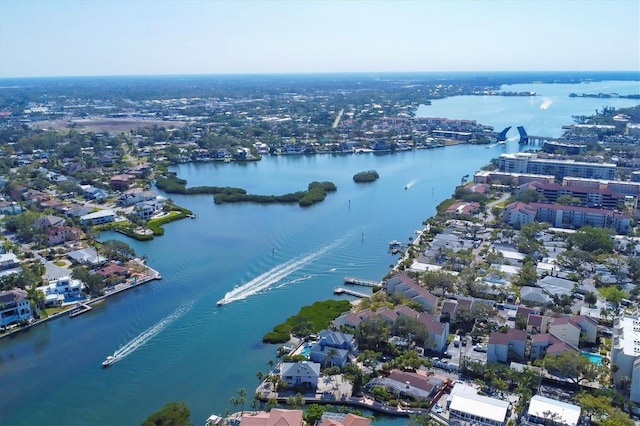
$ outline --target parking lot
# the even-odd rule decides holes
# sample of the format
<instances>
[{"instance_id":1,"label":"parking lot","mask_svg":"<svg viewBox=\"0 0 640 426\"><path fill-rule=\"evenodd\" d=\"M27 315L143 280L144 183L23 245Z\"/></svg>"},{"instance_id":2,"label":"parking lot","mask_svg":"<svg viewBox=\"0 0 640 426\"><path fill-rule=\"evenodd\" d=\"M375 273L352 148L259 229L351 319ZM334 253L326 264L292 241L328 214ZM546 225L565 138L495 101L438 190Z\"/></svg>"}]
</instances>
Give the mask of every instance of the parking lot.
<instances>
[{"instance_id":1,"label":"parking lot","mask_svg":"<svg viewBox=\"0 0 640 426\"><path fill-rule=\"evenodd\" d=\"M452 341L449 345L446 352L452 358L447 359L447 363L453 365L458 368L463 357L468 360L476 361L485 363L487 359L487 355L486 352L473 351L474 346L470 336L465 336L466 345L462 340L457 348Z\"/></svg>"}]
</instances>

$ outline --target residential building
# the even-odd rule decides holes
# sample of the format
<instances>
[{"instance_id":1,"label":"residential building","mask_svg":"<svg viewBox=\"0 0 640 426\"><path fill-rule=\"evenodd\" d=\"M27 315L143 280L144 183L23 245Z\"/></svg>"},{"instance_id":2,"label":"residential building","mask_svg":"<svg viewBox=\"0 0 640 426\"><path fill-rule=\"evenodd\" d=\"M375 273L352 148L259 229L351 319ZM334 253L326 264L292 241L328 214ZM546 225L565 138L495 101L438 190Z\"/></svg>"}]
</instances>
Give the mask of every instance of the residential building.
<instances>
[{"instance_id":1,"label":"residential building","mask_svg":"<svg viewBox=\"0 0 640 426\"><path fill-rule=\"evenodd\" d=\"M0 256L0 270L7 270L17 268L20 266L20 262L17 256L13 253L2 253Z\"/></svg>"},{"instance_id":2,"label":"residential building","mask_svg":"<svg viewBox=\"0 0 640 426\"><path fill-rule=\"evenodd\" d=\"M539 395L535 395L530 400L529 406L525 422L526 426L542 425L555 426L576 426L580 423L581 411L581 407L577 405L566 403Z\"/></svg>"},{"instance_id":3,"label":"residential building","mask_svg":"<svg viewBox=\"0 0 640 426\"><path fill-rule=\"evenodd\" d=\"M77 250L67 253L67 256L72 262L80 264L97 265L106 261L107 259L104 257L99 255L94 248L88 247L90 248L81 249Z\"/></svg>"},{"instance_id":4,"label":"residential building","mask_svg":"<svg viewBox=\"0 0 640 426\"><path fill-rule=\"evenodd\" d=\"M17 288L10 290L0 292L0 327L4 328L8 326L23 321L33 319L30 302L27 298L27 291Z\"/></svg>"},{"instance_id":5,"label":"residential building","mask_svg":"<svg viewBox=\"0 0 640 426\"><path fill-rule=\"evenodd\" d=\"M510 407L510 402L491 398L486 396L478 395L476 388L463 383L456 383L453 388L447 401L447 407L449 411L449 424L454 425L469 426L473 425L488 426L505 426L507 421Z\"/></svg>"},{"instance_id":6,"label":"residential building","mask_svg":"<svg viewBox=\"0 0 640 426\"><path fill-rule=\"evenodd\" d=\"M615 386L620 389L623 383L630 380L630 400L635 403L640 403L640 316L625 315L614 318L613 325L611 357L611 364L618 365L618 371L612 372Z\"/></svg>"},{"instance_id":7,"label":"residential building","mask_svg":"<svg viewBox=\"0 0 640 426\"><path fill-rule=\"evenodd\" d=\"M313 389L317 388L321 365L319 363L303 361L293 363L287 362L283 362L281 366L281 371L280 375L282 379L286 381L289 387L299 388L302 387L308 387Z\"/></svg>"},{"instance_id":8,"label":"residential building","mask_svg":"<svg viewBox=\"0 0 640 426\"><path fill-rule=\"evenodd\" d=\"M429 401L444 385L444 381L432 375L428 375L418 372L408 372L397 370L391 370L388 376L383 376L377 377L369 381L365 386L369 389L379 386L384 387L392 393L402 398L409 398L418 401Z\"/></svg>"},{"instance_id":9,"label":"residential building","mask_svg":"<svg viewBox=\"0 0 640 426\"><path fill-rule=\"evenodd\" d=\"M56 226L61 226L65 223L65 219L57 216L51 215L41 217L36 220L34 226L40 230L50 228Z\"/></svg>"},{"instance_id":10,"label":"residential building","mask_svg":"<svg viewBox=\"0 0 640 426\"><path fill-rule=\"evenodd\" d=\"M572 160L546 159L538 158L538 155L534 153L516 153L512 154L502 154L499 158L499 167L500 171L508 172L552 175L561 180L564 176L602 179L615 179L616 165L609 163L594 163L580 162Z\"/></svg>"},{"instance_id":11,"label":"residential building","mask_svg":"<svg viewBox=\"0 0 640 426\"><path fill-rule=\"evenodd\" d=\"M303 410L290 410L274 408L267 412L263 411L255 412L248 412L241 415L239 426L301 426L304 424L303 419Z\"/></svg>"},{"instance_id":12,"label":"residential building","mask_svg":"<svg viewBox=\"0 0 640 426\"><path fill-rule=\"evenodd\" d=\"M68 276L59 278L48 281L48 285L39 288L45 295L45 305L50 306L56 306L60 303L63 303L69 299L79 297L84 287L84 283L77 279L73 279Z\"/></svg>"},{"instance_id":13,"label":"residential building","mask_svg":"<svg viewBox=\"0 0 640 426\"><path fill-rule=\"evenodd\" d=\"M487 362L500 362L505 363L512 359L515 359L520 361L525 360L525 351L527 339L527 335L526 331L512 328L505 333L495 332L490 333L487 351Z\"/></svg>"},{"instance_id":14,"label":"residential building","mask_svg":"<svg viewBox=\"0 0 640 426\"><path fill-rule=\"evenodd\" d=\"M96 225L113 222L115 220L116 214L113 210L100 210L80 217L81 224L86 225Z\"/></svg>"},{"instance_id":15,"label":"residential building","mask_svg":"<svg viewBox=\"0 0 640 426\"><path fill-rule=\"evenodd\" d=\"M337 413L325 412L322 417L319 423L320 426L371 426L371 420L365 417L360 416L350 413Z\"/></svg>"},{"instance_id":16,"label":"residential building","mask_svg":"<svg viewBox=\"0 0 640 426\"><path fill-rule=\"evenodd\" d=\"M581 340L592 344L596 342L597 334L597 322L593 319L584 315L576 315L576 316L552 318L549 328L549 333L565 343L578 347Z\"/></svg>"},{"instance_id":17,"label":"residential building","mask_svg":"<svg viewBox=\"0 0 640 426\"><path fill-rule=\"evenodd\" d=\"M67 241L74 241L79 240L82 234L81 230L75 227L67 226L53 226L47 230L47 242L49 246L61 244Z\"/></svg>"},{"instance_id":18,"label":"residential building","mask_svg":"<svg viewBox=\"0 0 640 426\"><path fill-rule=\"evenodd\" d=\"M118 190L124 190L128 189L130 185L134 182L135 176L127 174L122 174L118 175L114 175L110 180L110 185L113 189Z\"/></svg>"},{"instance_id":19,"label":"residential building","mask_svg":"<svg viewBox=\"0 0 640 426\"><path fill-rule=\"evenodd\" d=\"M430 313L435 313L438 300L438 298L420 285L417 281L404 274L397 274L385 281L383 285L384 290L390 295L401 294L408 298L417 302L422 306L424 310Z\"/></svg>"}]
</instances>

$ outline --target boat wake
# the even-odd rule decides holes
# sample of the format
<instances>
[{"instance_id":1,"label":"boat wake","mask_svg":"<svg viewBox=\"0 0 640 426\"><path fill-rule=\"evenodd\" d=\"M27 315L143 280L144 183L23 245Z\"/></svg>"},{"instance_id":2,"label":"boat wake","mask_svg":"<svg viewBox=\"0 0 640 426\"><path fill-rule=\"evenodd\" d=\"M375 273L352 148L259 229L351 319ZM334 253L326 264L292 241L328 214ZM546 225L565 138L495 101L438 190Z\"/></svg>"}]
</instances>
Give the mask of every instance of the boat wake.
<instances>
[{"instance_id":1,"label":"boat wake","mask_svg":"<svg viewBox=\"0 0 640 426\"><path fill-rule=\"evenodd\" d=\"M545 110L549 108L549 107L553 102L551 99L547 98L545 98L540 106L541 111L542 110Z\"/></svg>"},{"instance_id":2,"label":"boat wake","mask_svg":"<svg viewBox=\"0 0 640 426\"><path fill-rule=\"evenodd\" d=\"M412 180L408 183L406 184L404 188L407 189L411 188L413 186L417 183L417 179L414 179Z\"/></svg>"},{"instance_id":3,"label":"boat wake","mask_svg":"<svg viewBox=\"0 0 640 426\"><path fill-rule=\"evenodd\" d=\"M224 298L217 302L218 306L241 300L267 289L315 260L331 250L338 246L341 242L337 241L301 258L295 258L276 266L246 283L233 289L225 294ZM294 283L308 279L311 276L306 276L299 279L295 279L289 282Z\"/></svg>"},{"instance_id":4,"label":"boat wake","mask_svg":"<svg viewBox=\"0 0 640 426\"><path fill-rule=\"evenodd\" d=\"M162 331L170 324L179 318L191 309L193 302L189 302L180 306L171 314L143 332L114 352L112 361L109 363L112 364L121 361L121 360L137 350Z\"/></svg>"}]
</instances>

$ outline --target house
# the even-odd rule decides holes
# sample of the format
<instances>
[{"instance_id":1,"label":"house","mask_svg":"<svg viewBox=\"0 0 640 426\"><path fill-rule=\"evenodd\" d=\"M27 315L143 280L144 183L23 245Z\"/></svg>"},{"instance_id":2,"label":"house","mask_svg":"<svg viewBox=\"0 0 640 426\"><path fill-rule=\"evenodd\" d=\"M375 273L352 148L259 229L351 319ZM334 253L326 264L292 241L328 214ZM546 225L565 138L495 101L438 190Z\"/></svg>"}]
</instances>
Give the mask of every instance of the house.
<instances>
[{"instance_id":1,"label":"house","mask_svg":"<svg viewBox=\"0 0 640 426\"><path fill-rule=\"evenodd\" d=\"M523 286L520 290L521 294L519 299L524 303L532 305L543 305L549 302L550 298L548 295L543 293L543 289L536 287L527 286Z\"/></svg>"},{"instance_id":2,"label":"house","mask_svg":"<svg viewBox=\"0 0 640 426\"><path fill-rule=\"evenodd\" d=\"M97 251L93 248L87 248L83 249L77 250L67 253L67 256L73 263L80 264L97 265L106 261L106 258L98 255Z\"/></svg>"},{"instance_id":3,"label":"house","mask_svg":"<svg viewBox=\"0 0 640 426\"><path fill-rule=\"evenodd\" d=\"M456 383L453 388L447 401L447 407L449 411L450 424L470 424L486 426L502 426L506 425L510 406L509 402L496 399L485 396L479 395L476 388L463 383Z\"/></svg>"},{"instance_id":4,"label":"house","mask_svg":"<svg viewBox=\"0 0 640 426\"><path fill-rule=\"evenodd\" d=\"M127 174L121 174L119 175L114 175L110 180L110 186L115 190L124 190L128 189L130 185L134 182L135 176Z\"/></svg>"},{"instance_id":5,"label":"house","mask_svg":"<svg viewBox=\"0 0 640 426\"><path fill-rule=\"evenodd\" d=\"M442 352L446 350L449 331L449 322L441 322L433 315L426 313L418 313L418 321L425 326L427 333L427 337L424 343L424 349L436 352Z\"/></svg>"},{"instance_id":6,"label":"house","mask_svg":"<svg viewBox=\"0 0 640 426\"><path fill-rule=\"evenodd\" d=\"M290 410L274 408L267 412L263 411L255 412L248 412L241 415L239 426L301 426L304 424L303 419L303 410Z\"/></svg>"},{"instance_id":7,"label":"house","mask_svg":"<svg viewBox=\"0 0 640 426\"><path fill-rule=\"evenodd\" d=\"M80 217L81 225L97 225L112 222L115 220L116 214L113 210L100 210Z\"/></svg>"},{"instance_id":8,"label":"house","mask_svg":"<svg viewBox=\"0 0 640 426\"><path fill-rule=\"evenodd\" d=\"M547 333L548 329L549 317L542 315L530 314L527 319L526 329L527 333L532 334L542 334Z\"/></svg>"},{"instance_id":9,"label":"house","mask_svg":"<svg viewBox=\"0 0 640 426\"><path fill-rule=\"evenodd\" d=\"M580 423L581 411L580 406L556 400L539 395L535 395L530 399L529 406L526 417L527 423L535 425L542 424L552 426L576 426Z\"/></svg>"},{"instance_id":10,"label":"house","mask_svg":"<svg viewBox=\"0 0 640 426\"><path fill-rule=\"evenodd\" d=\"M53 226L47 230L47 242L49 246L60 244L71 240L75 241L79 240L82 234L81 230L75 227L67 226Z\"/></svg>"},{"instance_id":11,"label":"house","mask_svg":"<svg viewBox=\"0 0 640 426\"><path fill-rule=\"evenodd\" d=\"M60 302L64 303L68 299L79 297L84 287L84 283L79 280L67 276L56 279L50 280L48 285L43 286L38 288L45 294L45 306L57 306Z\"/></svg>"},{"instance_id":12,"label":"house","mask_svg":"<svg viewBox=\"0 0 640 426\"><path fill-rule=\"evenodd\" d=\"M89 185L81 185L85 198L89 200L93 200L100 201L108 198L108 194L105 190Z\"/></svg>"},{"instance_id":13,"label":"house","mask_svg":"<svg viewBox=\"0 0 640 426\"><path fill-rule=\"evenodd\" d=\"M438 301L438 297L429 292L426 288L421 287L419 283L405 274L397 274L385 281L383 288L389 295L400 294L419 303L427 313L435 313Z\"/></svg>"},{"instance_id":14,"label":"house","mask_svg":"<svg viewBox=\"0 0 640 426\"><path fill-rule=\"evenodd\" d=\"M52 215L42 217L38 218L35 223L34 226L40 230L63 225L66 219L56 216Z\"/></svg>"},{"instance_id":15,"label":"house","mask_svg":"<svg viewBox=\"0 0 640 426\"><path fill-rule=\"evenodd\" d=\"M131 206L144 201L149 201L165 197L160 197L156 192L152 191L145 191L139 188L134 188L123 193L118 199L117 204L123 207Z\"/></svg>"},{"instance_id":16,"label":"house","mask_svg":"<svg viewBox=\"0 0 640 426\"><path fill-rule=\"evenodd\" d=\"M390 371L388 377L382 376L371 379L365 386L370 390L378 386L385 388L395 395L399 395L402 398L410 398L416 401L427 401L434 397L437 393L444 385L444 381L432 375L428 375L420 372L407 372L394 369Z\"/></svg>"},{"instance_id":17,"label":"house","mask_svg":"<svg viewBox=\"0 0 640 426\"><path fill-rule=\"evenodd\" d=\"M344 333L327 330L322 330L318 333L318 337L321 342L324 339L326 346L334 348L346 349L346 350L355 352L357 349L357 343L353 335Z\"/></svg>"},{"instance_id":18,"label":"house","mask_svg":"<svg viewBox=\"0 0 640 426\"><path fill-rule=\"evenodd\" d=\"M325 366L337 366L341 368L347 365L349 350L345 349L328 346L325 339L321 339L319 343L316 343L311 346L309 352L309 359L315 363L318 363Z\"/></svg>"},{"instance_id":19,"label":"house","mask_svg":"<svg viewBox=\"0 0 640 426\"><path fill-rule=\"evenodd\" d=\"M321 418L320 422L320 426L371 426L371 420L366 417L358 416L352 413L337 413L325 412Z\"/></svg>"},{"instance_id":20,"label":"house","mask_svg":"<svg viewBox=\"0 0 640 426\"><path fill-rule=\"evenodd\" d=\"M23 321L27 321L33 319L30 302L27 298L27 291L18 288L0 292L0 327L4 328L10 325Z\"/></svg>"},{"instance_id":21,"label":"house","mask_svg":"<svg viewBox=\"0 0 640 426\"><path fill-rule=\"evenodd\" d=\"M294 362L296 363L284 362L282 363L280 377L286 381L289 387L299 388L300 387L308 387L313 389L317 388L318 381L320 373L320 364L318 363L305 361Z\"/></svg>"},{"instance_id":22,"label":"house","mask_svg":"<svg viewBox=\"0 0 640 426\"><path fill-rule=\"evenodd\" d=\"M495 332L490 333L487 351L487 362L499 362L506 363L509 359L525 360L525 350L527 339L527 335L526 331L512 328L505 333Z\"/></svg>"},{"instance_id":23,"label":"house","mask_svg":"<svg viewBox=\"0 0 640 426\"><path fill-rule=\"evenodd\" d=\"M136 204L134 210L138 217L139 217L143 220L149 220L158 213L162 211L164 204L164 199L155 199L153 200L143 201Z\"/></svg>"},{"instance_id":24,"label":"house","mask_svg":"<svg viewBox=\"0 0 640 426\"><path fill-rule=\"evenodd\" d=\"M7 270L16 268L20 266L19 258L13 253L2 253L0 256L0 270Z\"/></svg>"},{"instance_id":25,"label":"house","mask_svg":"<svg viewBox=\"0 0 640 426\"><path fill-rule=\"evenodd\" d=\"M445 213L449 215L460 216L470 216L476 213L480 210L480 204L476 202L467 202L461 201L453 204L448 208Z\"/></svg>"},{"instance_id":26,"label":"house","mask_svg":"<svg viewBox=\"0 0 640 426\"><path fill-rule=\"evenodd\" d=\"M23 211L20 205L13 201L6 201L2 200L1 202L0 200L0 214L8 214L10 215L19 214Z\"/></svg>"},{"instance_id":27,"label":"house","mask_svg":"<svg viewBox=\"0 0 640 426\"><path fill-rule=\"evenodd\" d=\"M114 262L110 262L109 264L95 271L96 274L106 277L117 276L121 278L128 277L131 273L131 269L123 267L119 265Z\"/></svg>"}]
</instances>

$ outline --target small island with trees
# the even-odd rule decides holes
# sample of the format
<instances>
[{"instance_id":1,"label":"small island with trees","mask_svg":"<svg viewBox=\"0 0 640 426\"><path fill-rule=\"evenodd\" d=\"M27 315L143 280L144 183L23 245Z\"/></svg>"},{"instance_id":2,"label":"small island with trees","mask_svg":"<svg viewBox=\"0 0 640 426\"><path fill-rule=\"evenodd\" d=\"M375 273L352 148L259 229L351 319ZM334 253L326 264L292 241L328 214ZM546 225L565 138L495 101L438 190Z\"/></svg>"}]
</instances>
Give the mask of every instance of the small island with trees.
<instances>
[{"instance_id":1,"label":"small island with trees","mask_svg":"<svg viewBox=\"0 0 640 426\"><path fill-rule=\"evenodd\" d=\"M373 170L368 170L370 171L365 171L357 173L353 177L354 182L359 183L368 183L373 182L379 178L379 175L377 171Z\"/></svg>"}]
</instances>

